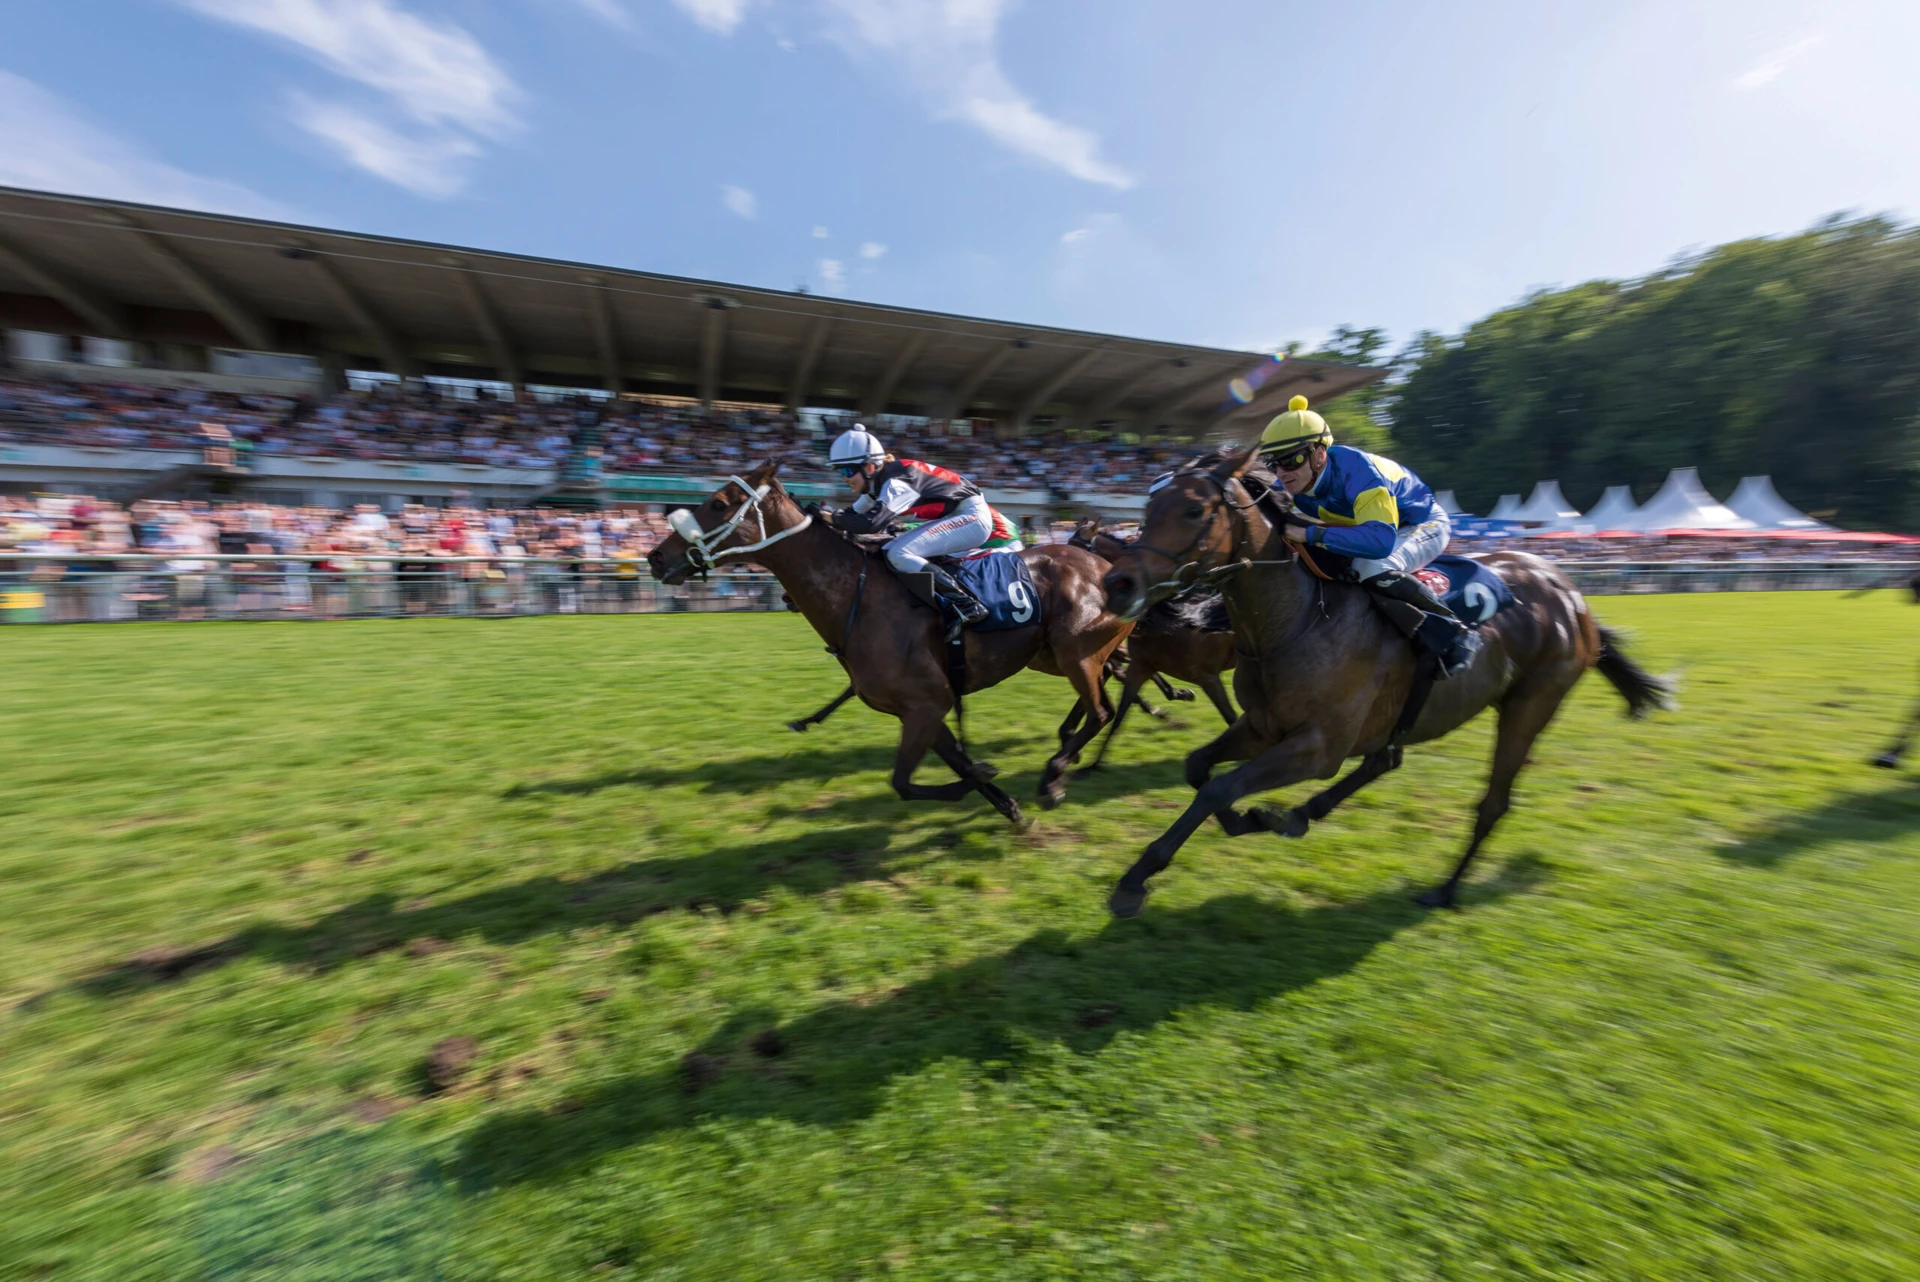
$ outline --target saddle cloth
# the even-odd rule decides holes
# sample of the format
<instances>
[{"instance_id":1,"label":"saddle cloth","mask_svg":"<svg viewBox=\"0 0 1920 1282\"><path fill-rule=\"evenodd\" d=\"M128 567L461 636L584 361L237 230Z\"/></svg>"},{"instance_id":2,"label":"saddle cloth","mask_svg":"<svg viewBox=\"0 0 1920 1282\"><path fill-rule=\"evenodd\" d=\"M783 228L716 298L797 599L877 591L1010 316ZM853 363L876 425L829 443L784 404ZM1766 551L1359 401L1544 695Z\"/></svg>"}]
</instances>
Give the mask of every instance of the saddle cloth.
<instances>
[{"instance_id":1,"label":"saddle cloth","mask_svg":"<svg viewBox=\"0 0 1920 1282\"><path fill-rule=\"evenodd\" d=\"M941 560L988 609L988 617L971 627L975 631L994 631L1035 625L1041 622L1040 600L1027 564L1020 554L1006 551L992 551L973 555L963 560Z\"/></svg>"},{"instance_id":2,"label":"saddle cloth","mask_svg":"<svg viewBox=\"0 0 1920 1282\"><path fill-rule=\"evenodd\" d=\"M1475 626L1485 623L1500 611L1515 605L1516 601L1510 589L1496 573L1484 564L1462 556L1443 554L1415 573L1462 622Z\"/></svg>"}]
</instances>

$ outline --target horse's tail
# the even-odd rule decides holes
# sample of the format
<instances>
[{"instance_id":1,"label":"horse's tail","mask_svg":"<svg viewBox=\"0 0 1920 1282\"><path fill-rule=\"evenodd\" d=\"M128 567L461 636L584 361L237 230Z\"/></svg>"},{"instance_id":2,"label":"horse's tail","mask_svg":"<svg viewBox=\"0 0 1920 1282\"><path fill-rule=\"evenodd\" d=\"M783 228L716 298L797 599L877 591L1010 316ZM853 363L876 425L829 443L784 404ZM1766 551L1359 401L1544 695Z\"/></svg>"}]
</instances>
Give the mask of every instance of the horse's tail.
<instances>
[{"instance_id":1,"label":"horse's tail","mask_svg":"<svg viewBox=\"0 0 1920 1282\"><path fill-rule=\"evenodd\" d=\"M1657 709L1672 711L1679 707L1675 695L1677 681L1670 677L1657 677L1643 670L1625 655L1620 632L1598 624L1602 646L1596 665L1601 674L1615 687L1628 703L1628 716L1636 720Z\"/></svg>"}]
</instances>

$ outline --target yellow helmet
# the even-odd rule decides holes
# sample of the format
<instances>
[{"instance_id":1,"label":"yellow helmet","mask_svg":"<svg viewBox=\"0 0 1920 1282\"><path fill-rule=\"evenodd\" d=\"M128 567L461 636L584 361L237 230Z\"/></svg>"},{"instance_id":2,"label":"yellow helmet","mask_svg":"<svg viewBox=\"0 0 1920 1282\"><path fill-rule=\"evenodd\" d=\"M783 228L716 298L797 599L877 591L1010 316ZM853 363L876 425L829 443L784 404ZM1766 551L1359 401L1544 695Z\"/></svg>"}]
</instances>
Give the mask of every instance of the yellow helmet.
<instances>
[{"instance_id":1,"label":"yellow helmet","mask_svg":"<svg viewBox=\"0 0 1920 1282\"><path fill-rule=\"evenodd\" d=\"M1314 445L1330 445L1334 442L1331 430L1322 416L1308 409L1308 399L1303 395L1295 395L1289 401L1287 411L1275 416L1268 424L1262 434L1260 442L1260 453L1267 454Z\"/></svg>"}]
</instances>

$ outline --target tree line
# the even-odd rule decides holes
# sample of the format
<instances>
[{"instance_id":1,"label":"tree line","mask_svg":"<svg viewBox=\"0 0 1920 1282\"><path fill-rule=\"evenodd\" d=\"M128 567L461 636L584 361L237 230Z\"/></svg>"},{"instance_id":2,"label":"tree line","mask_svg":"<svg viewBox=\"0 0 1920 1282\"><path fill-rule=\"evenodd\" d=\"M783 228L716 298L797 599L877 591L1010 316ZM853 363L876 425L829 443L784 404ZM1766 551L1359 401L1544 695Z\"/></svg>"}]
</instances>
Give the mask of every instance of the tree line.
<instances>
[{"instance_id":1,"label":"tree line","mask_svg":"<svg viewBox=\"0 0 1920 1282\"><path fill-rule=\"evenodd\" d=\"M1697 466L1708 489L1724 498L1742 476L1766 473L1789 503L1846 527L1920 529L1920 230L1881 219L1834 217L1799 235L1731 242L1684 258L1646 277L1539 291L1451 336L1422 332L1393 360L1390 380L1328 406L1337 438L1394 454L1437 488L1452 488L1468 511L1486 513L1502 493L1525 493L1539 479L1558 479L1572 504L1587 510L1609 484L1628 484L1644 503L1674 466ZM1380 330L1342 328L1314 356L1378 364L1387 340Z\"/></svg>"}]
</instances>

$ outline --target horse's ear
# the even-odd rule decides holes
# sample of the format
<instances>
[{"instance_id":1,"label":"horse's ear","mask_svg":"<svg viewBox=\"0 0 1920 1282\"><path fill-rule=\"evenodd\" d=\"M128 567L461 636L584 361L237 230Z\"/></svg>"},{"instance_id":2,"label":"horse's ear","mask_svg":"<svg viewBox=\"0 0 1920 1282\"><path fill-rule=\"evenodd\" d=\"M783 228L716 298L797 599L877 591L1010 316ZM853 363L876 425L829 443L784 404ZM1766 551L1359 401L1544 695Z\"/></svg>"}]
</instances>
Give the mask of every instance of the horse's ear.
<instances>
[{"instance_id":1,"label":"horse's ear","mask_svg":"<svg viewBox=\"0 0 1920 1282\"><path fill-rule=\"evenodd\" d=\"M772 457L757 464L745 477L756 486L764 485L772 482L783 465L785 461L778 457Z\"/></svg>"},{"instance_id":2,"label":"horse's ear","mask_svg":"<svg viewBox=\"0 0 1920 1282\"><path fill-rule=\"evenodd\" d=\"M1231 445L1222 447L1231 464L1226 473L1237 480L1257 462L1260 450L1260 444L1257 440L1253 445L1246 449L1244 453L1236 455L1237 446Z\"/></svg>"}]
</instances>

